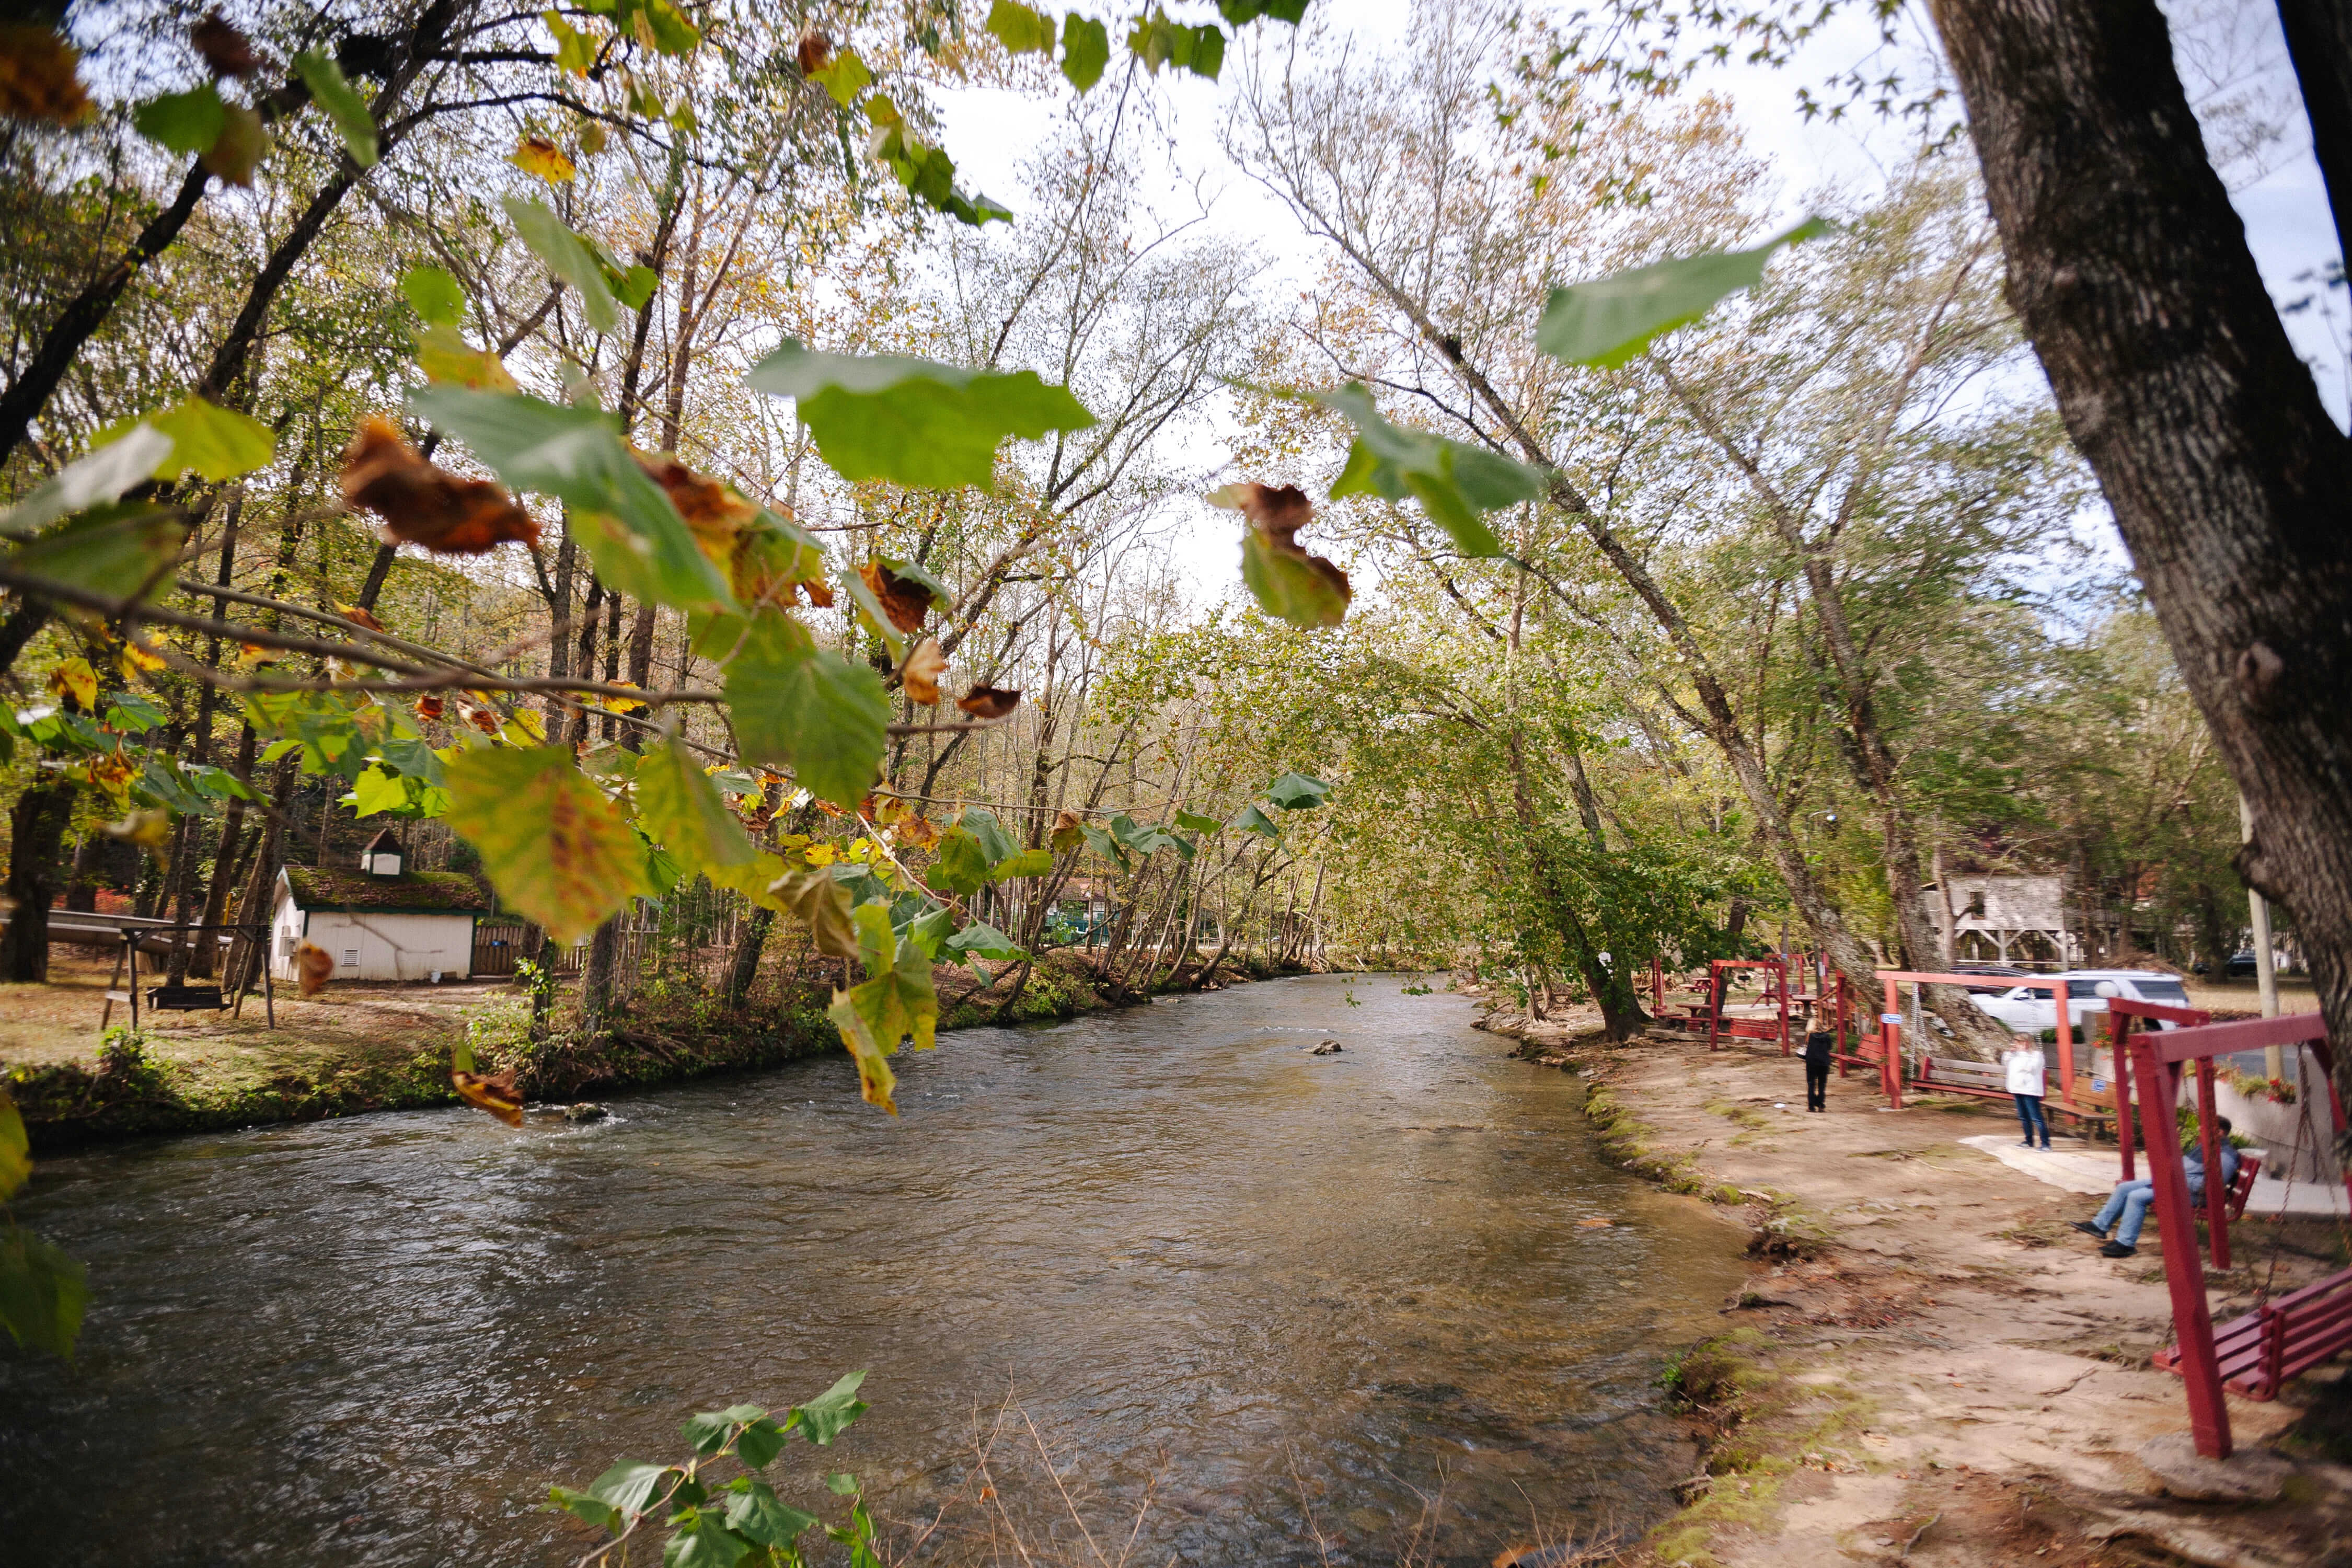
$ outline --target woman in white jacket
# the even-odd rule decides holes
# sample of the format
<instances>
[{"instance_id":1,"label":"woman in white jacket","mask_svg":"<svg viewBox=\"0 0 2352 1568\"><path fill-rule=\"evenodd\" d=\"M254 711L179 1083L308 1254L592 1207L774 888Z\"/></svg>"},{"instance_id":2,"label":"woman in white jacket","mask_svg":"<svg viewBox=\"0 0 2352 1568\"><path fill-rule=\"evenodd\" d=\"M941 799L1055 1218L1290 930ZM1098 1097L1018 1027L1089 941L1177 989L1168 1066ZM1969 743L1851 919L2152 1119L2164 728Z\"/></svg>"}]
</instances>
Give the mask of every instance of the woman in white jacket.
<instances>
[{"instance_id":1,"label":"woman in white jacket","mask_svg":"<svg viewBox=\"0 0 2352 1568\"><path fill-rule=\"evenodd\" d=\"M2040 1130L2040 1146L2046 1151L2051 1147L2050 1131L2042 1105L2045 1089L2045 1060L2038 1042L2021 1039L2004 1054L2008 1090L2012 1094L2024 1134L2023 1146L2034 1147L2036 1128Z\"/></svg>"}]
</instances>

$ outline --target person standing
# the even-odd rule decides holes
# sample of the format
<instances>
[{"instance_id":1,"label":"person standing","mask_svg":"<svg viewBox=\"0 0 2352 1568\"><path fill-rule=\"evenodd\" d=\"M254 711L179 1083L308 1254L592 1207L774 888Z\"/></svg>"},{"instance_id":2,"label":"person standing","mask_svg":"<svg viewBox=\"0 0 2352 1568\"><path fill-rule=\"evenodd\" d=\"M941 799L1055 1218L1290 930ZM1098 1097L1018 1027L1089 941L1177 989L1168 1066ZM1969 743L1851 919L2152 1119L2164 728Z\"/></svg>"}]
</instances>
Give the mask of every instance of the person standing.
<instances>
[{"instance_id":1,"label":"person standing","mask_svg":"<svg viewBox=\"0 0 2352 1568\"><path fill-rule=\"evenodd\" d=\"M1825 1111L1826 1089L1834 1045L1833 1036L1829 1031L1814 1028L1806 1034L1804 1052L1808 1111ZM1805 1016L1809 1026L1816 1017L1810 1007Z\"/></svg>"},{"instance_id":2,"label":"person standing","mask_svg":"<svg viewBox=\"0 0 2352 1568\"><path fill-rule=\"evenodd\" d=\"M2050 1131L2043 1107L2046 1065L2039 1041L2019 1040L2004 1054L2008 1090L2012 1094L2024 1135L2022 1146L2033 1148L2037 1126L2040 1132L2040 1148L2051 1149Z\"/></svg>"}]
</instances>

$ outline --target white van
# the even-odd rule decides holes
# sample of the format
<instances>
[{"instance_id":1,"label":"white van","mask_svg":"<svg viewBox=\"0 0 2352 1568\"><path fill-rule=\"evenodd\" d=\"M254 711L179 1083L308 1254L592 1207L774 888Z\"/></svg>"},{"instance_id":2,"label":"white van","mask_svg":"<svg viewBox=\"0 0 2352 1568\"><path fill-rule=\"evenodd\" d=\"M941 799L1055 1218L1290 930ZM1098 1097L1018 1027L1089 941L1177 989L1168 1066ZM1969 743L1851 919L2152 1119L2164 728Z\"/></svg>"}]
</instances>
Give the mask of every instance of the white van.
<instances>
[{"instance_id":1,"label":"white van","mask_svg":"<svg viewBox=\"0 0 2352 1568\"><path fill-rule=\"evenodd\" d=\"M2153 971L2075 971L2049 976L2049 980L2065 982L2070 1028L2078 1038L2097 1026L2098 1016L2105 1012L2110 996L2181 1007L2190 1005L2183 983L2178 976ZM2032 1037L2057 1025L2052 993L2021 985L1995 994L1969 994L1971 1003L2017 1033Z\"/></svg>"}]
</instances>

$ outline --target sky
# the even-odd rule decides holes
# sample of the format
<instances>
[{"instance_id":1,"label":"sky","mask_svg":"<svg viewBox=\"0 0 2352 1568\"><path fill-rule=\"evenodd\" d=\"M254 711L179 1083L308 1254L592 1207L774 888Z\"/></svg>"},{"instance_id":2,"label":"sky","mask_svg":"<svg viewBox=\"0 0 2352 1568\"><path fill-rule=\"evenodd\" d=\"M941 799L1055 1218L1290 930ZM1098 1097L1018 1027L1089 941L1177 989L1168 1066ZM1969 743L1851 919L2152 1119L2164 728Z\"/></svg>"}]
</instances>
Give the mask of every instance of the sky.
<instances>
[{"instance_id":1,"label":"sky","mask_svg":"<svg viewBox=\"0 0 2352 1568\"><path fill-rule=\"evenodd\" d=\"M2316 286L2341 253L2273 7L2228 0L2164 0L2192 100L2250 101L2271 109L2283 133L2255 162L2238 163L2231 197L2275 302L2312 301L2282 316L2340 427L2347 421L2347 303L2345 290ZM1837 124L1805 121L1797 110L1796 89L1852 67L1899 66L1907 80L1924 80L1941 72L1933 44L1915 6L1890 52L1859 8L1842 15L1786 68L1736 64L1702 70L1695 85L1729 100L1751 152L1768 159L1781 179L1775 224L1802 216L1809 194L1825 185L1867 188L1916 143L1915 129L1863 114ZM1170 204L1193 183L1215 194L1210 226L1252 238L1268 261L1262 283L1271 292L1300 287L1324 261L1319 244L1300 233L1287 212L1225 158L1216 140L1223 94L1215 84L1170 70L1151 84L1167 139L1152 152ZM960 89L942 94L942 143L958 163L960 183L1022 209L1020 163L1070 101L1066 90L1043 98L1000 89ZM1235 522L1203 507L1197 521L1171 531L1169 544L1204 600L1215 601L1239 586ZM1321 0L1315 9L1370 47L1401 47L1409 31L1412 0ZM1189 437L1181 460L1209 469L1222 460L1215 420ZM2121 546L2103 517L2084 521L2105 559L2122 565ZM2227 132L2218 114L2208 120L2209 142Z\"/></svg>"}]
</instances>

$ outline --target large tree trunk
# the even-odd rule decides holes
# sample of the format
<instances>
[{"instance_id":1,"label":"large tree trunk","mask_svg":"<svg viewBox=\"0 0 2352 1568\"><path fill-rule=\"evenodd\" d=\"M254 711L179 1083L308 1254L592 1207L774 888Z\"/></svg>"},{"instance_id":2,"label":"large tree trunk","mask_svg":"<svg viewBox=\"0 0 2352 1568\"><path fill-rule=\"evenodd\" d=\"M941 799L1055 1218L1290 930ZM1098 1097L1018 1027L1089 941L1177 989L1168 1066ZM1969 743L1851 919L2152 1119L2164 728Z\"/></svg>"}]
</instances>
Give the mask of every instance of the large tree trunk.
<instances>
[{"instance_id":1,"label":"large tree trunk","mask_svg":"<svg viewBox=\"0 0 2352 1568\"><path fill-rule=\"evenodd\" d=\"M59 884L64 834L70 819L77 787L70 784L37 784L23 793L12 811L10 863L4 890L13 907L5 933L0 933L0 978L16 982L41 982L47 980L48 914Z\"/></svg>"},{"instance_id":2,"label":"large tree trunk","mask_svg":"<svg viewBox=\"0 0 2352 1568\"><path fill-rule=\"evenodd\" d=\"M2167 22L2151 0L1935 0L1934 12L1963 92L1992 211L2005 243L2010 293L2040 356L2072 437L2095 471L2180 668L2253 816L2241 866L2251 884L2294 910L2335 1040L2352 1043L2352 537L2345 511L2352 489L2352 444L2333 426L2268 297L2222 184L2200 153L2200 132L2174 69ZM2338 1091L2352 1100L2352 1049L2336 1051ZM2298 50L2295 64L2313 81L2321 64ZM2350 172L2330 160L2331 194Z\"/></svg>"}]
</instances>

